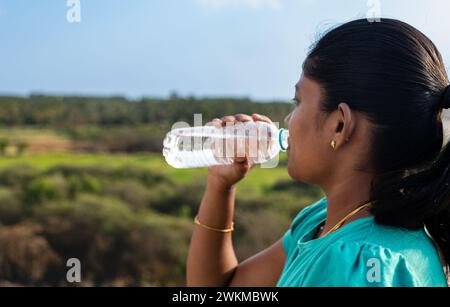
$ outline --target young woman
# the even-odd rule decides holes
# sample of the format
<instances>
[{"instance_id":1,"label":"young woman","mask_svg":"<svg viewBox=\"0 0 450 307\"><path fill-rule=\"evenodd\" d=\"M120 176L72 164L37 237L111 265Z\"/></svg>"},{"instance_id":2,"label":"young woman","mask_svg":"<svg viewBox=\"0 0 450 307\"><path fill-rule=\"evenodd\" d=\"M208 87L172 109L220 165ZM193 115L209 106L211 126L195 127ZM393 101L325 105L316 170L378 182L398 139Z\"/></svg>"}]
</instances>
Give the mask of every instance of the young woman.
<instances>
[{"instance_id":1,"label":"young woman","mask_svg":"<svg viewBox=\"0 0 450 307\"><path fill-rule=\"evenodd\" d=\"M283 237L265 250L238 264L234 253L231 234L234 208L235 186L252 167L245 158L237 161L231 166L210 167L206 189L198 214L189 252L187 267L187 285L195 286L447 286L445 271L450 261L450 146L443 144L442 110L450 107L450 85L441 55L433 43L423 34L408 24L393 19L383 19L379 22L370 23L366 20L357 20L342 25L326 33L311 49L303 65L303 74L296 86L294 110L285 120L290 132L288 156L288 172L293 179L319 185L327 196L298 214ZM249 116L241 114L214 120L215 125L223 125L227 122L259 120L270 122L269 118L256 114Z\"/></svg>"}]
</instances>

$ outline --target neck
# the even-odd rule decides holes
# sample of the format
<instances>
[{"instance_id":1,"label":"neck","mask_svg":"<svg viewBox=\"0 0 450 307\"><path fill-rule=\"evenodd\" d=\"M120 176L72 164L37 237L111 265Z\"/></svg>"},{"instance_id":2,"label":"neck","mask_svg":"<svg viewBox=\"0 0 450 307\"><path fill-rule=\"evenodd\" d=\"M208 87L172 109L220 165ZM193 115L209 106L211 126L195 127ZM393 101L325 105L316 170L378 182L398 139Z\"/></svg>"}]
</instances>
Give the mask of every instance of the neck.
<instances>
[{"instance_id":1,"label":"neck","mask_svg":"<svg viewBox=\"0 0 450 307\"><path fill-rule=\"evenodd\" d=\"M352 211L370 201L370 185L373 175L368 173L357 173L353 176L340 176L340 178L345 178L347 179L337 181L333 184L327 184L321 185L327 198L327 215L326 222L323 229L322 234L326 233L331 229ZM360 218L365 217L370 215L369 208L365 208L349 218L345 224Z\"/></svg>"}]
</instances>

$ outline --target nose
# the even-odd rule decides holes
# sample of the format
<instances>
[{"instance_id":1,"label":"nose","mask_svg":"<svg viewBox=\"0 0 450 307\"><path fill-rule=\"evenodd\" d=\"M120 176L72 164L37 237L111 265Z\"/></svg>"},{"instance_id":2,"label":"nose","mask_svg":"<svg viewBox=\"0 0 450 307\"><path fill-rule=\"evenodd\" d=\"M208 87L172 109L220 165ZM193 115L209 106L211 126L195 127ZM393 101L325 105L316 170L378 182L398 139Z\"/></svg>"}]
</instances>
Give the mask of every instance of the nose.
<instances>
[{"instance_id":1,"label":"nose","mask_svg":"<svg viewBox=\"0 0 450 307\"><path fill-rule=\"evenodd\" d=\"M292 114L292 112L290 113L284 118L284 122L286 126L289 126L289 122Z\"/></svg>"}]
</instances>

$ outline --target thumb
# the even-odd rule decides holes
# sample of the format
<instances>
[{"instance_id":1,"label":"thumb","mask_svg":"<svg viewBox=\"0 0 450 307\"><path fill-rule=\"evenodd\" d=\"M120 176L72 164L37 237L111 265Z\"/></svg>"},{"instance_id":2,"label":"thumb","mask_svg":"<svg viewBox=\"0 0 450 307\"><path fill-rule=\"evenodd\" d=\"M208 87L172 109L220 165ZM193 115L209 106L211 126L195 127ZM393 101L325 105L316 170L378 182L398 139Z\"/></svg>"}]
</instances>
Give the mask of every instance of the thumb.
<instances>
[{"instance_id":1,"label":"thumb","mask_svg":"<svg viewBox=\"0 0 450 307\"><path fill-rule=\"evenodd\" d=\"M254 164L251 163L246 155L245 157L237 157L235 158L235 162L239 167L241 171L246 172L250 170Z\"/></svg>"},{"instance_id":2,"label":"thumb","mask_svg":"<svg viewBox=\"0 0 450 307\"><path fill-rule=\"evenodd\" d=\"M243 154L245 155L243 157L237 156L234 157L234 161L237 163L243 163L247 161L247 154Z\"/></svg>"},{"instance_id":3,"label":"thumb","mask_svg":"<svg viewBox=\"0 0 450 307\"><path fill-rule=\"evenodd\" d=\"M235 159L234 159L236 163L241 163L246 162L247 158L245 156L243 157L235 157Z\"/></svg>"}]
</instances>

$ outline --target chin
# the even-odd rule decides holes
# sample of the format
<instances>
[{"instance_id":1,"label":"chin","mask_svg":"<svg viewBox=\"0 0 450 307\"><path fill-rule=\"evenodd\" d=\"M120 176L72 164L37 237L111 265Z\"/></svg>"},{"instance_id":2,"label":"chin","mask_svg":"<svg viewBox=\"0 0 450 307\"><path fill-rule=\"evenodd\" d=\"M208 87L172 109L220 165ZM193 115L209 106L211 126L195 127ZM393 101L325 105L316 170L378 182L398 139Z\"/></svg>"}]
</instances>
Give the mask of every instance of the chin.
<instances>
[{"instance_id":1,"label":"chin","mask_svg":"<svg viewBox=\"0 0 450 307\"><path fill-rule=\"evenodd\" d=\"M300 180L298 172L297 167L294 167L293 163L288 160L288 168L287 166L289 176L293 179L296 180Z\"/></svg>"},{"instance_id":2,"label":"chin","mask_svg":"<svg viewBox=\"0 0 450 307\"><path fill-rule=\"evenodd\" d=\"M293 179L293 180L298 181L305 183L312 184L313 181L311 176L307 176L310 174L304 172L304 170L308 168L306 166L304 167L300 165L296 164L293 163L288 161L288 168L287 166L289 176Z\"/></svg>"}]
</instances>

